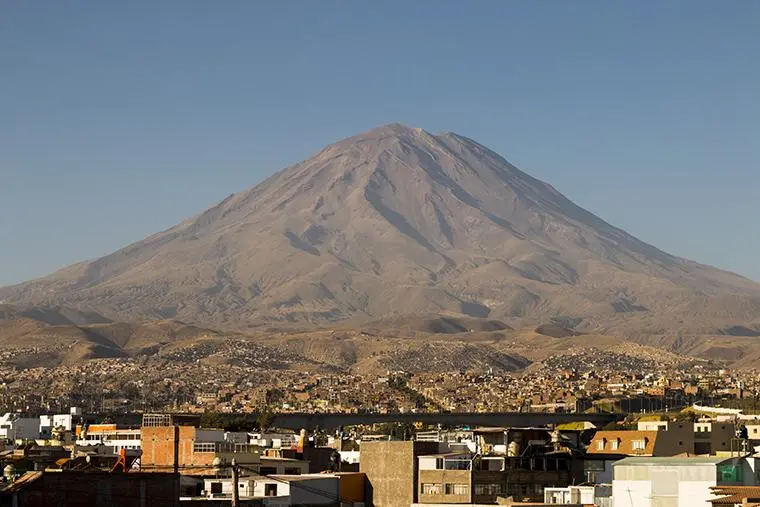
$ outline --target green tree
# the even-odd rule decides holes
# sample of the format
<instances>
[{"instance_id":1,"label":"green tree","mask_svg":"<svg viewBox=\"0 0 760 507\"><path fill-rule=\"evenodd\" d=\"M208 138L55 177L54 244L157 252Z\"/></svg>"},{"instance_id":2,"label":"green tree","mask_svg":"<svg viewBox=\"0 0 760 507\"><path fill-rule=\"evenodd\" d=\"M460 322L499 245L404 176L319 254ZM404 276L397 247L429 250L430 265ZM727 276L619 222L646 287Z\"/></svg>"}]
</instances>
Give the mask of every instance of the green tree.
<instances>
[{"instance_id":1,"label":"green tree","mask_svg":"<svg viewBox=\"0 0 760 507\"><path fill-rule=\"evenodd\" d=\"M263 432L271 428L275 421L276 415L267 409L266 408L257 416L256 423L259 429Z\"/></svg>"}]
</instances>

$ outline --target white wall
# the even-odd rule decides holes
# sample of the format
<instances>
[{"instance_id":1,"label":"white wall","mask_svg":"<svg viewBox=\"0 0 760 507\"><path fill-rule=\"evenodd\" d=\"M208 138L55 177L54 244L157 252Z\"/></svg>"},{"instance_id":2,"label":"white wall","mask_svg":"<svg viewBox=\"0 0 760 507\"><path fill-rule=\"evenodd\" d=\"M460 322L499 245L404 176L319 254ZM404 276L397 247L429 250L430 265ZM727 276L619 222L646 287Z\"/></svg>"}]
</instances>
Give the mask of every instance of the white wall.
<instances>
[{"instance_id":1,"label":"white wall","mask_svg":"<svg viewBox=\"0 0 760 507\"><path fill-rule=\"evenodd\" d=\"M699 482L696 481L692 482L683 482L679 483L679 500L678 507L713 507L709 500L715 497L710 493L710 487L715 486L717 481L707 481Z\"/></svg>"},{"instance_id":2,"label":"white wall","mask_svg":"<svg viewBox=\"0 0 760 507\"><path fill-rule=\"evenodd\" d=\"M266 484L277 484L277 496L288 496L290 493L290 484L285 481L280 481L272 479L256 479L254 487L254 497L264 497L266 489Z\"/></svg>"},{"instance_id":3,"label":"white wall","mask_svg":"<svg viewBox=\"0 0 760 507\"><path fill-rule=\"evenodd\" d=\"M614 480L612 488L614 507L713 507L709 500L713 497L710 492L710 487L716 485L716 481L678 481L678 495L669 502L664 498L657 499L657 504L653 500L652 482L648 480L639 481L633 480Z\"/></svg>"},{"instance_id":4,"label":"white wall","mask_svg":"<svg viewBox=\"0 0 760 507\"><path fill-rule=\"evenodd\" d=\"M232 494L232 478L213 479L207 478L204 481L204 489L207 495L210 495L211 489L211 483L221 482L222 486L222 495L231 496ZM239 497L250 497L255 496L255 480L244 477L239 479Z\"/></svg>"},{"instance_id":5,"label":"white wall","mask_svg":"<svg viewBox=\"0 0 760 507\"><path fill-rule=\"evenodd\" d=\"M614 507L652 507L651 496L651 481L632 481L614 480L612 490Z\"/></svg>"},{"instance_id":6,"label":"white wall","mask_svg":"<svg viewBox=\"0 0 760 507\"><path fill-rule=\"evenodd\" d=\"M72 422L73 418L71 414L57 414L53 416L53 426L56 427L61 426L68 431L72 431Z\"/></svg>"}]
</instances>

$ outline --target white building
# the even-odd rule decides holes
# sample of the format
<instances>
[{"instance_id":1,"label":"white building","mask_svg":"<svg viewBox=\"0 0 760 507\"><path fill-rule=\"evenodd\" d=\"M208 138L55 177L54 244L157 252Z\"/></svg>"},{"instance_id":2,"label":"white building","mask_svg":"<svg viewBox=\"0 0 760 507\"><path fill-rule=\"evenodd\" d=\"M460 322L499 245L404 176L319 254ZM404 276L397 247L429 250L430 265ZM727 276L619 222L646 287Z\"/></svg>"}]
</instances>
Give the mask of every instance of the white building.
<instances>
[{"instance_id":1,"label":"white building","mask_svg":"<svg viewBox=\"0 0 760 507\"><path fill-rule=\"evenodd\" d=\"M614 474L612 489L615 507L711 507L709 500L713 498L709 487L720 485L758 485L755 458L695 457L628 457L613 464Z\"/></svg>"},{"instance_id":2,"label":"white building","mask_svg":"<svg viewBox=\"0 0 760 507\"><path fill-rule=\"evenodd\" d=\"M51 438L53 429L59 427L67 431L71 431L73 430L77 420L81 418L82 414L81 408L77 407L71 407L70 412L67 414L43 415L39 417L39 438L46 439Z\"/></svg>"},{"instance_id":3,"label":"white building","mask_svg":"<svg viewBox=\"0 0 760 507\"><path fill-rule=\"evenodd\" d=\"M611 485L599 486L574 486L550 488L544 488L544 503L554 505L594 505L598 507L612 507L612 496Z\"/></svg>"},{"instance_id":4,"label":"white building","mask_svg":"<svg viewBox=\"0 0 760 507\"><path fill-rule=\"evenodd\" d=\"M248 433L249 438L248 443L259 446L263 448L288 448L297 446L298 435L291 433L276 433L270 432L268 433Z\"/></svg>"},{"instance_id":5,"label":"white building","mask_svg":"<svg viewBox=\"0 0 760 507\"><path fill-rule=\"evenodd\" d=\"M88 426L84 430L80 425L76 429L76 444L79 446L93 446L102 444L111 449L114 454L118 454L122 449L131 450L137 450L141 449L141 429L120 428L115 424L94 424Z\"/></svg>"},{"instance_id":6,"label":"white building","mask_svg":"<svg viewBox=\"0 0 760 507\"><path fill-rule=\"evenodd\" d=\"M263 504L272 506L311 505L336 505L340 500L340 492L339 479L336 475L324 474L312 474L310 475L296 475L250 476L240 477L238 486L240 498L262 498L266 500ZM231 478L205 478L204 483L204 490L207 497L212 498L231 498L233 485Z\"/></svg>"},{"instance_id":7,"label":"white building","mask_svg":"<svg viewBox=\"0 0 760 507\"><path fill-rule=\"evenodd\" d=\"M309 475L276 475L262 478L256 481L254 496L287 496L289 503L283 505L335 505L340 502L339 481L338 476L325 474L311 474Z\"/></svg>"}]
</instances>

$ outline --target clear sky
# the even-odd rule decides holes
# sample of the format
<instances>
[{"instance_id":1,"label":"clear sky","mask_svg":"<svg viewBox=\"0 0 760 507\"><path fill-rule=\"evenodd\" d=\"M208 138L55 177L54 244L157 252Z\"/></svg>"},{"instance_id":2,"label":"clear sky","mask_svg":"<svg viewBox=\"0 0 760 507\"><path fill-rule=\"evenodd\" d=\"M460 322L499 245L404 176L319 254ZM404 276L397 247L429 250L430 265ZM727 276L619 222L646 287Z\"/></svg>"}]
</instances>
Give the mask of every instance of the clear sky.
<instances>
[{"instance_id":1,"label":"clear sky","mask_svg":"<svg viewBox=\"0 0 760 507\"><path fill-rule=\"evenodd\" d=\"M612 223L669 252L760 278L760 1L491 1L417 0L361 2L337 1L168 0L90 1L0 1L0 285L39 276L70 263L100 256L173 224L319 150L324 144L395 120L432 131L454 131L484 143L527 172L549 182L573 200Z\"/></svg>"}]
</instances>

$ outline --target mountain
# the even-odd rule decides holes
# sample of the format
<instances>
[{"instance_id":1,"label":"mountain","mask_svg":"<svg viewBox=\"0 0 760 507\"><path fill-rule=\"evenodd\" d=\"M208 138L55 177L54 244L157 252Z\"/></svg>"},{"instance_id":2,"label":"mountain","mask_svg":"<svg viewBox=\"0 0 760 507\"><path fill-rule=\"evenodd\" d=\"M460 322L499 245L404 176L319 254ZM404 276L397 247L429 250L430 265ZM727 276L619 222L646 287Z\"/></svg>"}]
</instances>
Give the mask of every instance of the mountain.
<instances>
[{"instance_id":1,"label":"mountain","mask_svg":"<svg viewBox=\"0 0 760 507\"><path fill-rule=\"evenodd\" d=\"M308 159L279 172L258 185L227 198L193 218L101 258L77 264L40 279L0 289L0 300L24 307L38 305L86 308L114 320L176 319L209 327L244 329L261 324L306 326L377 321L394 315L452 313L501 321L507 326L549 324L582 332L641 334L693 333L718 334L719 329L749 329L760 320L760 285L737 275L676 257L639 240L573 203L550 185L529 176L486 147L455 133L434 134L394 123L332 144Z\"/></svg>"}]
</instances>

